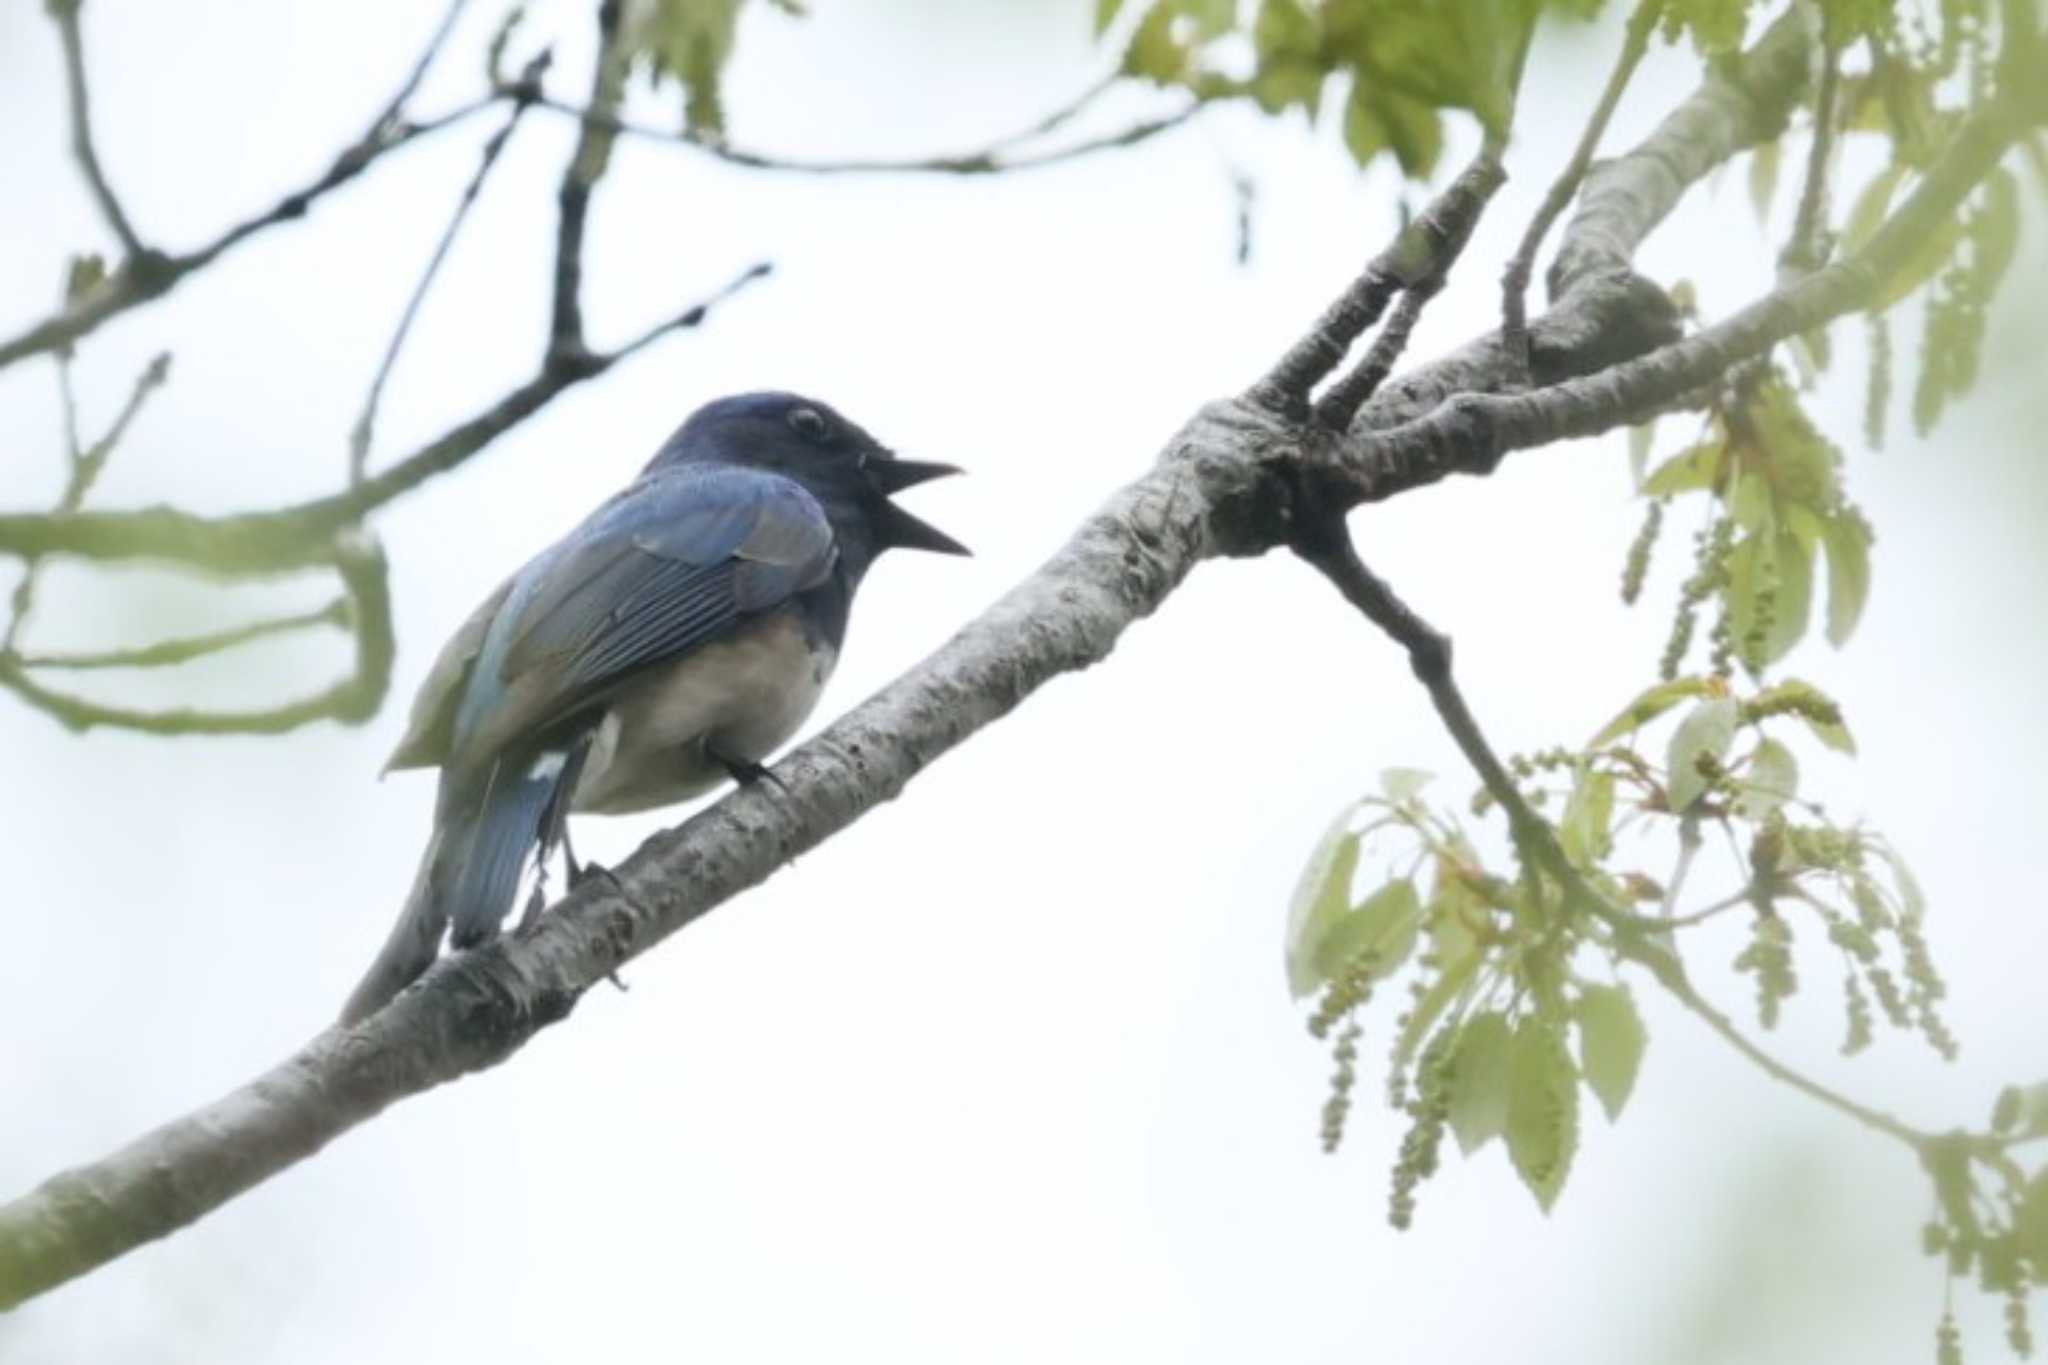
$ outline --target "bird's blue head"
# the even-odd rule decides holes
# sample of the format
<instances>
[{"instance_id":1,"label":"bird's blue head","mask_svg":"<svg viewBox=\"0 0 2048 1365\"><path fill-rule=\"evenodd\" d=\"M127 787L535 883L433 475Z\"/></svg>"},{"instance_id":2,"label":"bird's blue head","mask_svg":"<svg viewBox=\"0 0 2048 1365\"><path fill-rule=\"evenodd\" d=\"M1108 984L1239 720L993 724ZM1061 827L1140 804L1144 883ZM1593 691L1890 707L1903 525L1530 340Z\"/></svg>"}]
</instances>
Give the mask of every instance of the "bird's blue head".
<instances>
[{"instance_id":1,"label":"bird's blue head","mask_svg":"<svg viewBox=\"0 0 2048 1365\"><path fill-rule=\"evenodd\" d=\"M890 498L909 487L962 471L950 464L900 459L865 430L823 402L784 392L754 392L716 400L699 409L664 443L644 472L651 473L690 461L739 464L785 474L814 494L836 520L855 516L869 528L875 551L897 547L963 555L970 553L965 546L894 504Z\"/></svg>"}]
</instances>

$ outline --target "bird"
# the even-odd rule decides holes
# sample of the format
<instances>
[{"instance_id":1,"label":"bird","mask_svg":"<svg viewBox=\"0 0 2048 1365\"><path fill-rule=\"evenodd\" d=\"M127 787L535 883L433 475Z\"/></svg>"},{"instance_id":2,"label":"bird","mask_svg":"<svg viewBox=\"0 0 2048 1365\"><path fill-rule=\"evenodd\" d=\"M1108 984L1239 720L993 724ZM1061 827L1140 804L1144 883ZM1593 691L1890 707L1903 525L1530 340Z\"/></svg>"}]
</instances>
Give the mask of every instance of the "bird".
<instances>
[{"instance_id":1,"label":"bird","mask_svg":"<svg viewBox=\"0 0 2048 1365\"><path fill-rule=\"evenodd\" d=\"M901 458L827 403L780 391L721 397L690 414L631 483L514 573L469 616L432 663L386 770L440 769L432 831L399 921L340 1014L343 1025L368 1018L435 962L444 933L455 950L492 939L514 901L529 852L543 865L560 843L574 883L582 874L566 841L568 812L629 813L675 804L734 780L746 785L769 775L762 762L791 737L816 704L844 641L853 595L876 556L894 547L965 556L968 548L891 501L905 489L961 471L954 465Z\"/></svg>"}]
</instances>

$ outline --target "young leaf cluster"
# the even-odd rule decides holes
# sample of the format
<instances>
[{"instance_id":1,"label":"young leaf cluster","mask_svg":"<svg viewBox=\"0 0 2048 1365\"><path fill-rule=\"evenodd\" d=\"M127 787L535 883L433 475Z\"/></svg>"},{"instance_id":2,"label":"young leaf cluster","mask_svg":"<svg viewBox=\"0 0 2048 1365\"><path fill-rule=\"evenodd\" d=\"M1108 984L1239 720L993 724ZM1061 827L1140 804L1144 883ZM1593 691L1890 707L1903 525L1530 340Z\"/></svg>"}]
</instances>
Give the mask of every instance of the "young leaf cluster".
<instances>
[{"instance_id":1,"label":"young leaf cluster","mask_svg":"<svg viewBox=\"0 0 2048 1365\"><path fill-rule=\"evenodd\" d=\"M1383 154L1391 155L1407 177L1425 178L1436 168L1444 145L1444 113L1454 110L1473 115L1489 133L1505 134L1527 31L1545 8L1588 19L1601 8L1601 0L1264 0L1247 10L1230 0L1152 0L1127 6L1139 16L1124 49L1123 68L1128 74L1189 91L1205 100L1248 99L1271 115L1298 108L1312 119L1341 95L1344 142L1360 166ZM1106 32L1127 8L1125 0L1098 0L1097 33Z\"/></svg>"},{"instance_id":2,"label":"young leaf cluster","mask_svg":"<svg viewBox=\"0 0 2048 1365\"><path fill-rule=\"evenodd\" d=\"M1807 635L1815 615L1816 577L1824 566L1826 581L1825 635L1838 648L1851 637L1868 599L1873 528L1842 490L1841 451L1808 419L1790 382L1775 370L1762 371L1708 410L1700 440L1660 461L1640 482L1641 495L1659 507L1680 499L1704 505L1705 524L1695 538L1692 572L1683 585L1660 670L1665 679L1677 676L1695 639L1698 612L1711 602L1717 613L1711 636L1711 671L1726 676L1737 661L1755 678L1785 657ZM1624 599L1633 601L1647 569L1660 516L1631 549L1624 573Z\"/></svg>"}]
</instances>

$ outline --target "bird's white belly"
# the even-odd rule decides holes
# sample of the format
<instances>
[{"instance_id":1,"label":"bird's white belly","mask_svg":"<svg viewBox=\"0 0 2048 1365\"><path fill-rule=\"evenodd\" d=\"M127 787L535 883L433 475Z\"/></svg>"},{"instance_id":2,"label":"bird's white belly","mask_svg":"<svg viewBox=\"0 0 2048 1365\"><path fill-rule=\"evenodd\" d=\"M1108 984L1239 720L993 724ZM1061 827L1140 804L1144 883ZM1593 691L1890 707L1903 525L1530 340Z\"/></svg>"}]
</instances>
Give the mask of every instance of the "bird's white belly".
<instances>
[{"instance_id":1,"label":"bird's white belly","mask_svg":"<svg viewBox=\"0 0 2048 1365\"><path fill-rule=\"evenodd\" d=\"M619 694L599 725L572 801L572 810L616 815L671 804L707 792L729 777L725 768L706 753L706 741L724 757L762 761L795 732L815 705L836 658L829 649L813 650L801 625L790 615L780 613L726 641L696 650L680 661L654 668Z\"/></svg>"}]
</instances>

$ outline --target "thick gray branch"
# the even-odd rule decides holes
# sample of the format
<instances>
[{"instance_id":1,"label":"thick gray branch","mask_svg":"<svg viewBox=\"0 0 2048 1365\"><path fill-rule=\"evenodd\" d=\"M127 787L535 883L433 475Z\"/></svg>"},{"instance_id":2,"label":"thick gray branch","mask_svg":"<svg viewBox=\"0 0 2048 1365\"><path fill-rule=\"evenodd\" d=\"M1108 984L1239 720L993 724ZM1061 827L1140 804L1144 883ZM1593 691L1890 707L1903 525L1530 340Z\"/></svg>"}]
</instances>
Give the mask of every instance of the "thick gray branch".
<instances>
[{"instance_id":1,"label":"thick gray branch","mask_svg":"<svg viewBox=\"0 0 2048 1365\"><path fill-rule=\"evenodd\" d=\"M1967 120L1909 198L1858 253L1777 290L1713 327L1597 373L1527 393L1457 395L1422 418L1350 441L1335 459L1354 501L1382 500L1457 472L1488 474L1506 452L1595 435L1641 419L1783 340L1867 304L1882 283L1898 274L2030 126L2030 117L2018 103L2000 100Z\"/></svg>"},{"instance_id":2,"label":"thick gray branch","mask_svg":"<svg viewBox=\"0 0 2048 1365\"><path fill-rule=\"evenodd\" d=\"M1517 353L1497 331L1383 386L1357 417L1352 429L1383 430L1419 418L1453 396L1517 390L1527 379L1539 387L1595 372L1674 340L1679 333L1675 311L1661 289L1631 268L1637 246L1671 213L1686 189L1732 155L1780 132L1807 85L1806 37L1795 17L1776 22L1742 59L1708 80L1629 153L1591 166L1547 279L1553 308L1530 324L1527 374Z\"/></svg>"}]
</instances>

